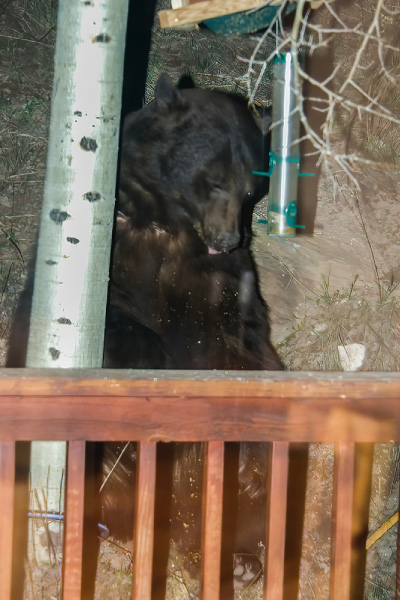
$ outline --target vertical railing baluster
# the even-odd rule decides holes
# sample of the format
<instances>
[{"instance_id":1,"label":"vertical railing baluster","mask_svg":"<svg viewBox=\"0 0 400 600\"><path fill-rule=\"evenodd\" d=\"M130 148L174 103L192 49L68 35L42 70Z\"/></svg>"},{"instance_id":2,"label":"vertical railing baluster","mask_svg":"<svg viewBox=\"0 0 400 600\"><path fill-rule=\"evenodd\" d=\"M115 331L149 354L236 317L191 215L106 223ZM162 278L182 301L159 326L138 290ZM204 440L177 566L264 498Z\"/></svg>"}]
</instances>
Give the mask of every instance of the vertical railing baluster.
<instances>
[{"instance_id":1,"label":"vertical railing baluster","mask_svg":"<svg viewBox=\"0 0 400 600\"><path fill-rule=\"evenodd\" d=\"M330 594L330 600L350 600L351 548L352 520L355 453L355 444L351 442L340 442L335 445L335 460L333 490L332 531L331 587Z\"/></svg>"},{"instance_id":2,"label":"vertical railing baluster","mask_svg":"<svg viewBox=\"0 0 400 600\"><path fill-rule=\"evenodd\" d=\"M397 532L397 550L396 571L396 600L400 600L400 518L399 521ZM400 496L400 488L399 490L399 498ZM398 510L399 512L400 508L398 505ZM396 515L399 517L399 514Z\"/></svg>"},{"instance_id":3,"label":"vertical railing baluster","mask_svg":"<svg viewBox=\"0 0 400 600\"><path fill-rule=\"evenodd\" d=\"M156 449L157 447L155 442L139 443L137 465L138 470L137 479L137 496L135 522L134 547L133 576L133 581L132 596L133 600L151 600L152 575L154 536L154 515L156 480Z\"/></svg>"},{"instance_id":4,"label":"vertical railing baluster","mask_svg":"<svg viewBox=\"0 0 400 600\"><path fill-rule=\"evenodd\" d=\"M219 600L220 590L220 569L221 557L222 523L223 483L224 459L224 443L220 441L209 441L206 447L203 483L202 539L201 600Z\"/></svg>"},{"instance_id":5,"label":"vertical railing baluster","mask_svg":"<svg viewBox=\"0 0 400 600\"><path fill-rule=\"evenodd\" d=\"M266 533L265 575L264 582L264 600L283 600L283 594L285 541L286 523L287 495L289 448L289 444L285 442L272 442L270 446L270 454L268 474L267 500Z\"/></svg>"},{"instance_id":6,"label":"vertical railing baluster","mask_svg":"<svg viewBox=\"0 0 400 600\"><path fill-rule=\"evenodd\" d=\"M82 574L83 536L84 502L85 472L85 441L77 441L75 442L69 442L67 454L67 471L66 516L64 540L64 563L63 586L63 600L81 600Z\"/></svg>"},{"instance_id":7,"label":"vertical railing baluster","mask_svg":"<svg viewBox=\"0 0 400 600\"><path fill-rule=\"evenodd\" d=\"M0 442L0 600L11 600L12 570L12 551L14 511L15 468L15 442Z\"/></svg>"}]
</instances>

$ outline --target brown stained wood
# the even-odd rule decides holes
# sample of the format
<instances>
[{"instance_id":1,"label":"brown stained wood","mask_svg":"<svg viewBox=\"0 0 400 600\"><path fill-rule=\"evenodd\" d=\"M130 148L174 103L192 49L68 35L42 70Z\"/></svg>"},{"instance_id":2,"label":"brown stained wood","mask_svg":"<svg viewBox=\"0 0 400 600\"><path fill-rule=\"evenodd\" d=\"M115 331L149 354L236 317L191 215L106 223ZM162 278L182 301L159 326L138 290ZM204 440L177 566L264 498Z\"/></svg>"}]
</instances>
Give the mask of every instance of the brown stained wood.
<instances>
[{"instance_id":1,"label":"brown stained wood","mask_svg":"<svg viewBox=\"0 0 400 600\"><path fill-rule=\"evenodd\" d=\"M400 525L398 525L397 536L397 552L396 571L396 600L400 600ZM400 495L400 491L399 489L399 493Z\"/></svg>"},{"instance_id":2,"label":"brown stained wood","mask_svg":"<svg viewBox=\"0 0 400 600\"><path fill-rule=\"evenodd\" d=\"M64 540L64 564L63 587L63 600L80 600L81 596L82 570L82 552L84 504L85 451L85 442L81 441L68 443L67 462L67 482L66 505L66 518Z\"/></svg>"},{"instance_id":3,"label":"brown stained wood","mask_svg":"<svg viewBox=\"0 0 400 600\"><path fill-rule=\"evenodd\" d=\"M352 522L355 452L355 443L340 443L335 445L335 461L333 491L332 532L331 586L330 600L350 600L351 544L352 538Z\"/></svg>"},{"instance_id":4,"label":"brown stained wood","mask_svg":"<svg viewBox=\"0 0 400 600\"><path fill-rule=\"evenodd\" d=\"M400 440L400 374L363 374L277 373L266 372L240 373L209 372L85 371L54 372L9 369L0 371L0 439L7 441L40 439L47 440L80 439L117 441L123 439L135 439L139 441L198 441L207 440L328 442L339 441L383 442ZM180 428L176 428L175 414L179 414Z\"/></svg>"},{"instance_id":5,"label":"brown stained wood","mask_svg":"<svg viewBox=\"0 0 400 600\"><path fill-rule=\"evenodd\" d=\"M198 441L207 440L328 442L341 441L378 442L400 441L400 373L306 373L178 371L172 372L149 371L69 370L67 377L65 370L33 370L9 369L0 371L0 439L6 441L40 439L47 440L78 439L117 441L123 439L134 439L140 441ZM176 428L175 414L179 414L180 428Z\"/></svg>"},{"instance_id":6,"label":"brown stained wood","mask_svg":"<svg viewBox=\"0 0 400 600\"><path fill-rule=\"evenodd\" d=\"M201 600L219 600L220 588L220 570L221 556L222 522L223 482L224 458L224 443L217 441L208 442L205 459L204 472L202 538L202 553Z\"/></svg>"},{"instance_id":7,"label":"brown stained wood","mask_svg":"<svg viewBox=\"0 0 400 600\"><path fill-rule=\"evenodd\" d=\"M12 568L12 553L14 506L15 461L15 444L12 442L0 442L0 600L9 600L11 596Z\"/></svg>"},{"instance_id":8,"label":"brown stained wood","mask_svg":"<svg viewBox=\"0 0 400 600\"><path fill-rule=\"evenodd\" d=\"M156 443L142 443L138 445L138 463L137 496L135 523L133 579L133 583L132 596L133 600L151 600L152 565L153 559L154 533L154 513L155 497L156 475Z\"/></svg>"},{"instance_id":9,"label":"brown stained wood","mask_svg":"<svg viewBox=\"0 0 400 600\"><path fill-rule=\"evenodd\" d=\"M289 449L289 444L285 442L271 443L268 476L267 520L265 566L264 589L264 600L283 600L283 589L286 519Z\"/></svg>"},{"instance_id":10,"label":"brown stained wood","mask_svg":"<svg viewBox=\"0 0 400 600\"><path fill-rule=\"evenodd\" d=\"M166 28L170 28L179 27L179 25L200 23L204 20L261 7L268 4L273 5L281 4L282 0L209 0L207 1L197 2L172 10L163 10L158 13L161 27Z\"/></svg>"},{"instance_id":11,"label":"brown stained wood","mask_svg":"<svg viewBox=\"0 0 400 600\"><path fill-rule=\"evenodd\" d=\"M2 368L0 372L0 395L50 396L57 394L68 396L143 396L172 395L208 396L259 397L336 398L348 396L353 398L374 397L383 393L392 398L400 399L400 372L326 372L238 371L197 370L193 371L173 370L73 369L11 369Z\"/></svg>"}]
</instances>

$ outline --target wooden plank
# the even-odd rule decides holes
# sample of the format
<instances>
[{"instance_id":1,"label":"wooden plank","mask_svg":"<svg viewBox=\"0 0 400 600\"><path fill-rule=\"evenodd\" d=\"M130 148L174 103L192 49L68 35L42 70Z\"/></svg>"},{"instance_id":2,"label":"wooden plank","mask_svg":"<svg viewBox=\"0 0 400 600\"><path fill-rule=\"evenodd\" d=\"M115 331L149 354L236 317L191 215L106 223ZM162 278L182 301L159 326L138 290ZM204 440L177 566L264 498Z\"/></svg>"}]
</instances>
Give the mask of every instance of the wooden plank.
<instances>
[{"instance_id":1,"label":"wooden plank","mask_svg":"<svg viewBox=\"0 0 400 600\"><path fill-rule=\"evenodd\" d=\"M205 20L230 14L253 9L268 5L277 5L281 4L282 0L207 0L209 1L195 2L183 7L171 10L163 10L158 12L161 28L168 28L178 27L185 24L192 24L199 23Z\"/></svg>"},{"instance_id":2,"label":"wooden plank","mask_svg":"<svg viewBox=\"0 0 400 600\"><path fill-rule=\"evenodd\" d=\"M10 600L11 596L12 575L13 533L14 509L15 462L15 444L12 442L0 442L0 583L0 600Z\"/></svg>"},{"instance_id":3,"label":"wooden plank","mask_svg":"<svg viewBox=\"0 0 400 600\"><path fill-rule=\"evenodd\" d=\"M344 395L355 398L372 397L383 390L391 396L399 398L400 384L400 372L308 372L260 371L170 370L78 369L2 369L0 371L0 395L52 396L56 394L68 396L90 396L182 395L235 396L289 397L308 398L333 398Z\"/></svg>"},{"instance_id":4,"label":"wooden plank","mask_svg":"<svg viewBox=\"0 0 400 600\"><path fill-rule=\"evenodd\" d=\"M174 9L180 8L184 6L186 6L190 4L194 4L205 0L171 0L171 8ZM320 0L322 1L324 0Z\"/></svg>"},{"instance_id":5,"label":"wooden plank","mask_svg":"<svg viewBox=\"0 0 400 600\"><path fill-rule=\"evenodd\" d=\"M266 531L266 543L264 589L263 600L283 600L283 593L284 564L286 521L288 472L289 452L289 444L285 442L271 443L268 475Z\"/></svg>"},{"instance_id":6,"label":"wooden plank","mask_svg":"<svg viewBox=\"0 0 400 600\"><path fill-rule=\"evenodd\" d=\"M81 596L83 543L84 492L85 466L85 442L81 441L69 442L67 456L67 472L66 517L64 539L64 564L63 587L63 600L80 600Z\"/></svg>"},{"instance_id":7,"label":"wooden plank","mask_svg":"<svg viewBox=\"0 0 400 600\"><path fill-rule=\"evenodd\" d=\"M225 398L176 398L164 397L132 398L128 400L124 398L103 399L87 397L81 401L62 396L48 398L20 401L17 406L12 404L12 398L0 400L0 436L4 441L85 439L91 441L117 441L123 439L135 439L139 441L201 441L209 438L222 440L261 441L333 442L338 440L381 443L400 440L399 402L381 397L377 403L368 398L362 401L347 400L342 406L330 401L321 404L317 401L305 405L300 401L290 398L282 398L279 404L273 399L248 398L244 405ZM177 430L173 415L180 415L180 426ZM321 431L321 421L325 425Z\"/></svg>"},{"instance_id":8,"label":"wooden plank","mask_svg":"<svg viewBox=\"0 0 400 600\"><path fill-rule=\"evenodd\" d=\"M135 521L134 550L133 581L132 596L133 600L151 600L152 567L153 559L154 535L154 514L156 479L156 442L138 444L138 456L137 497Z\"/></svg>"},{"instance_id":9,"label":"wooden plank","mask_svg":"<svg viewBox=\"0 0 400 600\"><path fill-rule=\"evenodd\" d=\"M351 555L353 498L354 481L355 443L341 443L335 444L335 461L333 491L332 532L331 584L331 600L350 600L350 593Z\"/></svg>"},{"instance_id":10,"label":"wooden plank","mask_svg":"<svg viewBox=\"0 0 400 600\"><path fill-rule=\"evenodd\" d=\"M280 441L317 442L351 441L380 443L400 440L399 403L382 398L374 407L370 400L351 402L345 407L335 407L333 403L327 401L323 407L317 403L310 404L301 411L302 403L290 398L283 399L278 407L273 400L249 399L244 407L222 398L196 399L147 398L133 398L127 403L121 398L105 399L87 398L83 401L73 401L68 397L59 396L53 399L43 398L42 402L21 402L17 408L10 402L0 401L0 438L6 441L85 439L92 441L118 441L122 439L135 439L139 441L200 441L210 438L223 441ZM180 415L180 428L176 427L171 415ZM321 432L321 422L327 423ZM193 421L198 426L193 430Z\"/></svg>"},{"instance_id":11,"label":"wooden plank","mask_svg":"<svg viewBox=\"0 0 400 600\"><path fill-rule=\"evenodd\" d=\"M332 382L332 390L328 389L329 377L324 381L308 382L305 388L310 394L304 398L301 379L297 381L297 387L286 383L283 377L280 383L264 381L250 380L247 387L240 381L215 382L215 386L209 381L138 381L136 390L133 383L122 380L115 382L120 386L121 396L116 395L115 390L106 398L107 388L102 389L97 380L93 381L93 392L89 383L69 381L65 396L62 383L58 392L53 380L54 395L40 394L23 397L21 393L33 391L20 385L18 394L0 396L0 438L5 441L41 439L46 440L68 440L117 441L123 439L134 439L140 441L198 441L207 440L329 442L338 441L383 442L400 440L400 381L343 381ZM176 414L179 414L180 426L176 428Z\"/></svg>"},{"instance_id":12,"label":"wooden plank","mask_svg":"<svg viewBox=\"0 0 400 600\"><path fill-rule=\"evenodd\" d=\"M207 445L204 468L202 527L202 547L201 596L201 600L219 600L220 593L221 542L222 538L222 512L223 490L224 460L224 443L219 441L210 441Z\"/></svg>"},{"instance_id":13,"label":"wooden plank","mask_svg":"<svg viewBox=\"0 0 400 600\"><path fill-rule=\"evenodd\" d=\"M135 439L139 441L175 440L180 441L223 440L325 442L342 441L383 442L400 440L400 374L332 373L211 372L193 371L186 372L134 371L70 371L38 370L38 375L31 370L0 370L0 438L5 441L39 439L48 440L106 440ZM175 414L180 414L180 428L176 429Z\"/></svg>"}]
</instances>

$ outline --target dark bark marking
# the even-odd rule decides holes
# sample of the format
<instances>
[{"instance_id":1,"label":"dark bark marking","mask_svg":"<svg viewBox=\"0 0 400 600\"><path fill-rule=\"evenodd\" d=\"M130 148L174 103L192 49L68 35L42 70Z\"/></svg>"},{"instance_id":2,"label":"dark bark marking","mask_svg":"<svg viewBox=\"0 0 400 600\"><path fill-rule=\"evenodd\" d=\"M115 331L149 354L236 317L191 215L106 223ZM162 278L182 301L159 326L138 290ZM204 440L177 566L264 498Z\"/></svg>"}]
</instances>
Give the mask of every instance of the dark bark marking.
<instances>
[{"instance_id":1,"label":"dark bark marking","mask_svg":"<svg viewBox=\"0 0 400 600\"><path fill-rule=\"evenodd\" d=\"M102 33L95 37L93 41L95 42L99 42L108 43L111 41L111 37L108 34Z\"/></svg>"},{"instance_id":2,"label":"dark bark marking","mask_svg":"<svg viewBox=\"0 0 400 600\"><path fill-rule=\"evenodd\" d=\"M61 211L58 209L52 209L49 214L50 217L55 223L60 224L67 219L67 218L71 216L65 211Z\"/></svg>"},{"instance_id":3,"label":"dark bark marking","mask_svg":"<svg viewBox=\"0 0 400 600\"><path fill-rule=\"evenodd\" d=\"M72 325L72 321L70 319L63 317L61 317L57 319L57 322L61 324Z\"/></svg>"},{"instance_id":4,"label":"dark bark marking","mask_svg":"<svg viewBox=\"0 0 400 600\"><path fill-rule=\"evenodd\" d=\"M57 349L53 347L50 347L49 350L51 356L53 360L57 360L58 359L60 355L60 351Z\"/></svg>"},{"instance_id":5,"label":"dark bark marking","mask_svg":"<svg viewBox=\"0 0 400 600\"><path fill-rule=\"evenodd\" d=\"M101 194L97 192L91 191L84 194L83 197L84 200L88 200L90 202L95 202L101 199Z\"/></svg>"},{"instance_id":6,"label":"dark bark marking","mask_svg":"<svg viewBox=\"0 0 400 600\"><path fill-rule=\"evenodd\" d=\"M81 140L80 143L81 148L86 151L90 151L95 152L97 148L97 143L94 139L90 138L88 138L84 136Z\"/></svg>"}]
</instances>

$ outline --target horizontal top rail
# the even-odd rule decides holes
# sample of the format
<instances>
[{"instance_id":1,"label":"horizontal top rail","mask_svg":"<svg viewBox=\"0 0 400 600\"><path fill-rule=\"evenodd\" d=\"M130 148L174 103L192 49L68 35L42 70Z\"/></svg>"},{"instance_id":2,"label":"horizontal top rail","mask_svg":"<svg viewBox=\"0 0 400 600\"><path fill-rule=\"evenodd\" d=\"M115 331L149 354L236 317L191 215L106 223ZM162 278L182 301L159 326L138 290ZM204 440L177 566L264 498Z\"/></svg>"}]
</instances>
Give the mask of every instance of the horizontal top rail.
<instances>
[{"instance_id":1,"label":"horizontal top rail","mask_svg":"<svg viewBox=\"0 0 400 600\"><path fill-rule=\"evenodd\" d=\"M0 439L4 441L33 440L76 440L199 441L203 440L242 441L285 441L324 442L345 441L368 442L400 441L400 373L348 373L245 371L176 371L112 370L0 369Z\"/></svg>"}]
</instances>

